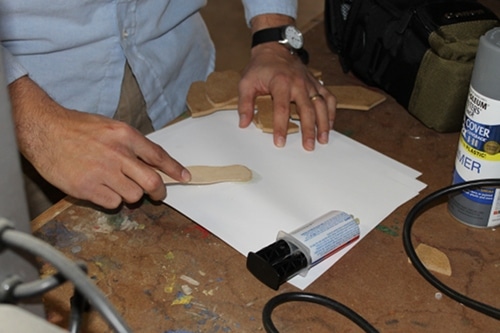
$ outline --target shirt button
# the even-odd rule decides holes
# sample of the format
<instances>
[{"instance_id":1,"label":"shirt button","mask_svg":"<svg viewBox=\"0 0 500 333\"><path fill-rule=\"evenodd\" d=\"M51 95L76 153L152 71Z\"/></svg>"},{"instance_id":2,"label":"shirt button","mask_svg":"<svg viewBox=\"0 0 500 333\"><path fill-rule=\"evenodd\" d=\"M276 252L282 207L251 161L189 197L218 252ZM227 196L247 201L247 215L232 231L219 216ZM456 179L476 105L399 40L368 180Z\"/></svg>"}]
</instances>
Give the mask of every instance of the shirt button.
<instances>
[{"instance_id":1,"label":"shirt button","mask_svg":"<svg viewBox=\"0 0 500 333\"><path fill-rule=\"evenodd\" d=\"M123 38L127 38L129 36L129 32L125 29L124 31L123 29L122 36Z\"/></svg>"}]
</instances>

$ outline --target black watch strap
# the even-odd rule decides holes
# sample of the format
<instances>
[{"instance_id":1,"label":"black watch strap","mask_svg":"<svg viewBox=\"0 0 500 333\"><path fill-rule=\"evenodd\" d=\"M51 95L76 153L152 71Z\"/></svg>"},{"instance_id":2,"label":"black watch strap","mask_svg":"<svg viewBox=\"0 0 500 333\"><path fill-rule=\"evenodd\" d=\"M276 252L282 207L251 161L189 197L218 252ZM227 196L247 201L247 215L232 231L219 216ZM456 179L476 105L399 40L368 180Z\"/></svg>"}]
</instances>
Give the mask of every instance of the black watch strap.
<instances>
[{"instance_id":1,"label":"black watch strap","mask_svg":"<svg viewBox=\"0 0 500 333\"><path fill-rule=\"evenodd\" d=\"M280 27L276 27L274 28L268 28L257 31L253 34L252 39L252 47L263 43L275 41L279 41L283 39L282 32L282 28Z\"/></svg>"},{"instance_id":2,"label":"black watch strap","mask_svg":"<svg viewBox=\"0 0 500 333\"><path fill-rule=\"evenodd\" d=\"M295 52L299 57L301 60L303 64L307 65L309 62L309 55L307 51L303 48L300 49L295 51Z\"/></svg>"}]
</instances>

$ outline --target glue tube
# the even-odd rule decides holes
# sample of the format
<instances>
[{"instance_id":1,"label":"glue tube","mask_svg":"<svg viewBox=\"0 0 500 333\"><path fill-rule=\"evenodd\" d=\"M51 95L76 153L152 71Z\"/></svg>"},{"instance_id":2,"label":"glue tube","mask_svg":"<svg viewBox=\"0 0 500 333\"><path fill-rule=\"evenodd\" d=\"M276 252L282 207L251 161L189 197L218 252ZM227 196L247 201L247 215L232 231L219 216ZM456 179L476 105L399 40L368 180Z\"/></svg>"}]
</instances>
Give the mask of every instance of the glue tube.
<instances>
[{"instance_id":1,"label":"glue tube","mask_svg":"<svg viewBox=\"0 0 500 333\"><path fill-rule=\"evenodd\" d=\"M299 274L305 277L309 269L359 238L360 234L359 223L353 216L341 211L332 211L289 233L279 231L276 242L256 252L249 252L247 259L247 269L258 279L270 288L277 290L282 283Z\"/></svg>"}]
</instances>

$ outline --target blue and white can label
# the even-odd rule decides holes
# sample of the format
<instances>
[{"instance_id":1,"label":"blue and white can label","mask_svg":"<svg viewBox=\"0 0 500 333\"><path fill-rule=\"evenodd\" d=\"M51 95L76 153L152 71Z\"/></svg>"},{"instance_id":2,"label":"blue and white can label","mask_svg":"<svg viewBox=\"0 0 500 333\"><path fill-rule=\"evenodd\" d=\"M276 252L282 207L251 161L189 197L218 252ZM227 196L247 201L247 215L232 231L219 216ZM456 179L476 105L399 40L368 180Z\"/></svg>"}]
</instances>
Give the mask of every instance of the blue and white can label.
<instances>
[{"instance_id":1,"label":"blue and white can label","mask_svg":"<svg viewBox=\"0 0 500 333\"><path fill-rule=\"evenodd\" d=\"M500 101L489 98L479 93L471 86L465 110L464 121L457 151L453 180L454 184L472 180L496 178L500 178ZM500 188L483 188L465 191L451 197L448 206L450 213L457 219L466 224L478 227L491 227L500 225Z\"/></svg>"}]
</instances>

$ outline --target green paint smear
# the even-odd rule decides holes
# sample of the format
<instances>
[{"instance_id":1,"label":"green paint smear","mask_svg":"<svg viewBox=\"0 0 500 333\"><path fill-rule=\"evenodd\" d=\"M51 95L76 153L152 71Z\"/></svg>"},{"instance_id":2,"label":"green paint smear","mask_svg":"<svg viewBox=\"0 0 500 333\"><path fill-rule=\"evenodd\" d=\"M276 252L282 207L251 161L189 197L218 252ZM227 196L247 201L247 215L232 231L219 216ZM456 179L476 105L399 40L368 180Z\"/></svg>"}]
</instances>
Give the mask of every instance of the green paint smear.
<instances>
[{"instance_id":1,"label":"green paint smear","mask_svg":"<svg viewBox=\"0 0 500 333\"><path fill-rule=\"evenodd\" d=\"M346 129L348 130L345 130L342 132L345 136L350 137L352 137L354 134L354 130L350 129Z\"/></svg>"},{"instance_id":2,"label":"green paint smear","mask_svg":"<svg viewBox=\"0 0 500 333\"><path fill-rule=\"evenodd\" d=\"M386 234L396 237L398 236L398 233L392 229L386 226L380 225L379 225L375 228L378 230Z\"/></svg>"},{"instance_id":3,"label":"green paint smear","mask_svg":"<svg viewBox=\"0 0 500 333\"><path fill-rule=\"evenodd\" d=\"M119 214L108 215L107 218L107 223L115 229L113 230L119 230L123 222L126 218L122 214L118 213Z\"/></svg>"}]
</instances>

